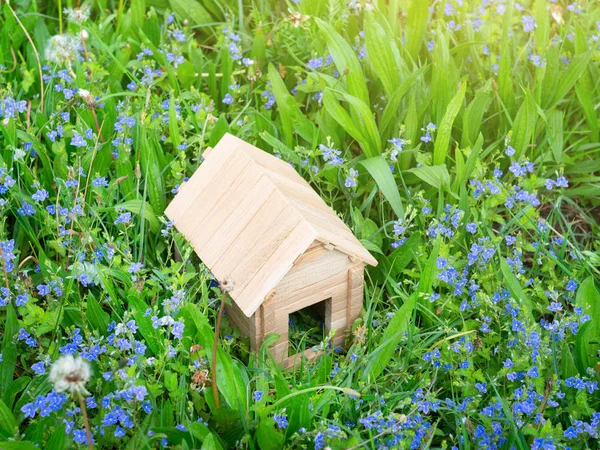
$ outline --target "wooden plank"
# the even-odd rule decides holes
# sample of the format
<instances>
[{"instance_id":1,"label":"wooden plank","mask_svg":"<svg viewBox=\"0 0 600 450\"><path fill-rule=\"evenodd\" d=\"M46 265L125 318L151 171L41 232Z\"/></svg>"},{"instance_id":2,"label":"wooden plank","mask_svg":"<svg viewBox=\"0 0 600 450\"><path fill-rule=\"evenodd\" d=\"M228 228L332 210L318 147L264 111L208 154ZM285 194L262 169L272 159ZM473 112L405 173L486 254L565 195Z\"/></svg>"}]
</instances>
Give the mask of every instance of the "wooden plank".
<instances>
[{"instance_id":1,"label":"wooden plank","mask_svg":"<svg viewBox=\"0 0 600 450\"><path fill-rule=\"evenodd\" d=\"M246 170L250 163L245 157L238 158L233 156L230 163L217 174L219 178L218 182L212 182L199 191L195 191L193 195L185 195L185 199L186 205L180 209L179 216L173 219L178 230L184 234L188 240L202 230L203 224L213 223L213 218L209 214L217 205L222 204L224 198L233 186L237 185L249 175ZM180 201L179 194L176 198Z\"/></svg>"},{"instance_id":2,"label":"wooden plank","mask_svg":"<svg viewBox=\"0 0 600 450\"><path fill-rule=\"evenodd\" d=\"M340 286L346 291L347 285L347 274L343 272L305 287L287 295L285 297L278 294L276 304L281 308L291 312L296 311L312 304L306 301L314 299L313 304L332 296ZM322 299L318 300L319 296Z\"/></svg>"},{"instance_id":3,"label":"wooden plank","mask_svg":"<svg viewBox=\"0 0 600 450\"><path fill-rule=\"evenodd\" d=\"M266 163L263 159L258 159L254 158L254 152L250 156L259 167L261 171L273 181L277 185L281 184L293 189L303 189L305 192L310 191L314 191L308 182L298 174L294 168L286 162L284 167L276 167L270 163ZM277 161L281 161L278 158Z\"/></svg>"},{"instance_id":4,"label":"wooden plank","mask_svg":"<svg viewBox=\"0 0 600 450\"><path fill-rule=\"evenodd\" d=\"M213 149L213 158L208 159L201 164L188 181L182 184L173 200L168 206L165 213L170 220L177 222L185 215L189 207L202 192L218 178L219 174L223 168L228 168L231 163L236 160L236 156L238 145L234 147L220 147L218 152Z\"/></svg>"},{"instance_id":5,"label":"wooden plank","mask_svg":"<svg viewBox=\"0 0 600 450\"><path fill-rule=\"evenodd\" d=\"M294 266L299 266L307 264L312 262L320 258L324 254L329 252L329 250L325 248L323 244L317 241L315 246L314 244L301 255L293 262Z\"/></svg>"},{"instance_id":6,"label":"wooden plank","mask_svg":"<svg viewBox=\"0 0 600 450\"><path fill-rule=\"evenodd\" d=\"M263 205L269 202L274 192L272 184L266 178L261 177L240 201L231 201L220 209L206 226L199 226L198 232L199 236L193 240L199 243L202 249L201 257L204 263L213 268L215 275L219 270L216 263L232 253L226 251L241 239L248 239L247 234L241 238L242 232L251 226L252 221L263 218L259 214Z\"/></svg>"},{"instance_id":7,"label":"wooden plank","mask_svg":"<svg viewBox=\"0 0 600 450\"><path fill-rule=\"evenodd\" d=\"M289 314L300 310L307 307L323 301L334 296L337 291L341 289L345 289L344 283L340 283L340 284L328 287L326 290L322 290L315 292L310 295L306 296L298 296L296 300L281 306L281 309ZM344 308L346 307L344 301Z\"/></svg>"},{"instance_id":8,"label":"wooden plank","mask_svg":"<svg viewBox=\"0 0 600 450\"><path fill-rule=\"evenodd\" d=\"M270 349L271 353L276 361L283 364L288 357L289 345L288 341L287 340L278 344L273 345Z\"/></svg>"},{"instance_id":9,"label":"wooden plank","mask_svg":"<svg viewBox=\"0 0 600 450\"><path fill-rule=\"evenodd\" d=\"M293 368L301 363L303 359L312 360L323 355L325 353L322 351L315 351L311 348L312 349L307 349L303 352L292 355L285 359L283 365L284 369L289 369Z\"/></svg>"},{"instance_id":10,"label":"wooden plank","mask_svg":"<svg viewBox=\"0 0 600 450\"><path fill-rule=\"evenodd\" d=\"M349 328L355 320L359 317L361 312L363 303L364 281L364 266L358 265L348 270L348 289L347 293L348 297L346 314L347 312L347 322Z\"/></svg>"},{"instance_id":11,"label":"wooden plank","mask_svg":"<svg viewBox=\"0 0 600 450\"><path fill-rule=\"evenodd\" d=\"M193 221L195 228L190 234L189 240L194 243L196 249L201 250L200 256L209 267L214 263L220 254L235 238L241 221L251 219L254 212L243 206L250 204L249 195L253 202L260 203L265 201L264 197L268 195L268 184L261 183L262 175L257 171L247 170L243 174L233 179L231 183L223 186L224 191L216 196L215 202L203 198L204 205L188 212L192 215L198 214ZM210 241L213 245L211 252L206 252L205 247ZM202 217L201 215L209 206L210 210ZM218 237L212 237L221 231ZM225 225L229 228L224 230ZM245 223L241 223L242 228Z\"/></svg>"},{"instance_id":12,"label":"wooden plank","mask_svg":"<svg viewBox=\"0 0 600 450\"><path fill-rule=\"evenodd\" d=\"M262 264L261 269L239 292L237 301L240 307L247 315L251 315L260 305L265 295L268 291L276 286L290 269L295 259L304 252L316 237L316 233L306 222L302 220L293 229L281 242L264 264ZM272 243L266 246L273 248Z\"/></svg>"},{"instance_id":13,"label":"wooden plank","mask_svg":"<svg viewBox=\"0 0 600 450\"><path fill-rule=\"evenodd\" d=\"M260 205L252 220L248 221L227 248L223 250L211 267L214 275L232 278L236 284L234 288L233 299L244 282L246 277L253 276L256 272L285 237L287 232L299 223L302 219L277 191L273 191L266 201Z\"/></svg>"},{"instance_id":14,"label":"wooden plank","mask_svg":"<svg viewBox=\"0 0 600 450\"><path fill-rule=\"evenodd\" d=\"M231 135L225 136L228 139L235 138L237 144L240 148L242 150L261 165L274 171L290 176L290 177L299 176L293 167L288 163L250 144Z\"/></svg>"},{"instance_id":15,"label":"wooden plank","mask_svg":"<svg viewBox=\"0 0 600 450\"><path fill-rule=\"evenodd\" d=\"M336 251L323 253L320 258L308 264L293 267L286 275L282 281L278 284L277 289L280 296L282 298L297 291L320 281L331 277L342 272L346 272L352 265L345 254Z\"/></svg>"},{"instance_id":16,"label":"wooden plank","mask_svg":"<svg viewBox=\"0 0 600 450\"><path fill-rule=\"evenodd\" d=\"M236 304L232 300L231 304L226 306L226 315L229 320L234 323L232 324L238 327L242 333L245 337L251 336L251 318L246 317Z\"/></svg>"},{"instance_id":17,"label":"wooden plank","mask_svg":"<svg viewBox=\"0 0 600 450\"><path fill-rule=\"evenodd\" d=\"M317 193L313 191L310 193L305 190L300 190L288 185L280 184L276 184L279 191L288 198L292 202L311 206L326 214L335 214L335 212L321 199Z\"/></svg>"},{"instance_id":18,"label":"wooden plank","mask_svg":"<svg viewBox=\"0 0 600 450\"><path fill-rule=\"evenodd\" d=\"M361 265L355 266L349 269L348 279L349 283L348 284L350 289L358 288L358 287L362 288L364 283L364 267Z\"/></svg>"}]
</instances>

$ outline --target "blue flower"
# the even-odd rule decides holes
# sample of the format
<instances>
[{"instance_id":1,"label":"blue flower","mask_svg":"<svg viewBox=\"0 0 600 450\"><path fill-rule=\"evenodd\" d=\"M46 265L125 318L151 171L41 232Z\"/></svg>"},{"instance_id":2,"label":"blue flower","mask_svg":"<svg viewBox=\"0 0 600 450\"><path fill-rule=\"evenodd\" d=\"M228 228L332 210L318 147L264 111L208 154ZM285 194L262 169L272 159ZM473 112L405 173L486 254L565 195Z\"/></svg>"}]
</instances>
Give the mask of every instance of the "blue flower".
<instances>
[{"instance_id":1,"label":"blue flower","mask_svg":"<svg viewBox=\"0 0 600 450\"><path fill-rule=\"evenodd\" d=\"M22 216L31 216L35 214L35 210L32 205L23 200L21 208L17 208L17 213Z\"/></svg>"},{"instance_id":2,"label":"blue flower","mask_svg":"<svg viewBox=\"0 0 600 450\"><path fill-rule=\"evenodd\" d=\"M477 383L476 382L475 387L480 393L484 394L487 393L487 383L485 382L481 383Z\"/></svg>"},{"instance_id":3,"label":"blue flower","mask_svg":"<svg viewBox=\"0 0 600 450\"><path fill-rule=\"evenodd\" d=\"M469 223L466 225L466 229L469 233L474 234L477 232L477 225L474 223Z\"/></svg>"},{"instance_id":4,"label":"blue flower","mask_svg":"<svg viewBox=\"0 0 600 450\"><path fill-rule=\"evenodd\" d=\"M273 417L278 427L278 428L283 429L287 428L288 424L288 420L286 415L283 413L281 414L275 414L274 417Z\"/></svg>"},{"instance_id":5,"label":"blue flower","mask_svg":"<svg viewBox=\"0 0 600 450\"><path fill-rule=\"evenodd\" d=\"M76 147L84 147L88 146L84 138L75 131L73 137L70 144Z\"/></svg>"},{"instance_id":6,"label":"blue flower","mask_svg":"<svg viewBox=\"0 0 600 450\"><path fill-rule=\"evenodd\" d=\"M37 191L32 195L32 199L38 201L42 201L48 198L49 194L48 193L45 189L42 189Z\"/></svg>"},{"instance_id":7,"label":"blue flower","mask_svg":"<svg viewBox=\"0 0 600 450\"><path fill-rule=\"evenodd\" d=\"M31 365L31 369L33 370L35 374L40 375L45 374L46 370L45 369L45 363L42 361L40 361L36 363Z\"/></svg>"}]
</instances>

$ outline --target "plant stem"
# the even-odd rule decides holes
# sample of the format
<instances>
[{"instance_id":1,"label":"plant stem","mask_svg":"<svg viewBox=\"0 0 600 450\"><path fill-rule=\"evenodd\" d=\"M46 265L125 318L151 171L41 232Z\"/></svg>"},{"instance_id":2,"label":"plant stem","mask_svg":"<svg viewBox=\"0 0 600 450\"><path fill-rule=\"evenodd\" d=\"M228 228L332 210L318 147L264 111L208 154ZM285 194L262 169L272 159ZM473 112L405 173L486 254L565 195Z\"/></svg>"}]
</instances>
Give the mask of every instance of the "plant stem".
<instances>
[{"instance_id":1,"label":"plant stem","mask_svg":"<svg viewBox=\"0 0 600 450\"><path fill-rule=\"evenodd\" d=\"M37 62L38 69L40 80L40 111L43 115L44 111L44 83L40 57L34 42L27 30L15 12L12 8L9 1L7 1L6 4L16 21L24 33L31 45Z\"/></svg>"},{"instance_id":2,"label":"plant stem","mask_svg":"<svg viewBox=\"0 0 600 450\"><path fill-rule=\"evenodd\" d=\"M6 261L5 261L3 252L1 246L0 249L0 257L2 260L3 272L7 290L9 287L9 283L6 266Z\"/></svg>"},{"instance_id":3,"label":"plant stem","mask_svg":"<svg viewBox=\"0 0 600 450\"><path fill-rule=\"evenodd\" d=\"M58 0L58 7L59 25L59 34L61 34L63 33L62 16L62 0Z\"/></svg>"},{"instance_id":4,"label":"plant stem","mask_svg":"<svg viewBox=\"0 0 600 450\"><path fill-rule=\"evenodd\" d=\"M216 379L216 358L220 333L222 315L224 310L225 302L224 293L221 299L215 330L215 334L211 358L211 381L214 400L216 408L220 408L219 396Z\"/></svg>"},{"instance_id":5,"label":"plant stem","mask_svg":"<svg viewBox=\"0 0 600 450\"><path fill-rule=\"evenodd\" d=\"M77 392L78 399L79 401L80 407L84 420L85 427L88 447L89 450L93 450L91 430L90 429L89 421L85 404L84 399L80 392Z\"/></svg>"}]
</instances>

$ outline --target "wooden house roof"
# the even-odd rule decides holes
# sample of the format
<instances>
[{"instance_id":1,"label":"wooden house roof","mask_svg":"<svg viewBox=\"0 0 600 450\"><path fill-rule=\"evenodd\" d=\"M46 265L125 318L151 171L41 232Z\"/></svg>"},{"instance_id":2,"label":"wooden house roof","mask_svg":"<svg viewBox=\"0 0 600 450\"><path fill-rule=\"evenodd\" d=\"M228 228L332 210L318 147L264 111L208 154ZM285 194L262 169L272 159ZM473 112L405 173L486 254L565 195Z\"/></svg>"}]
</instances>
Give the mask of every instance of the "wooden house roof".
<instances>
[{"instance_id":1,"label":"wooden house roof","mask_svg":"<svg viewBox=\"0 0 600 450\"><path fill-rule=\"evenodd\" d=\"M271 289L275 288L290 269L297 258L305 252L314 241L333 245L337 250L371 265L376 265L377 261L363 246L344 223L290 164L243 141L227 133L209 154L189 180L181 185L177 194L164 212L187 240L218 280L230 279L234 288L228 293L248 318L258 309Z\"/></svg>"}]
</instances>

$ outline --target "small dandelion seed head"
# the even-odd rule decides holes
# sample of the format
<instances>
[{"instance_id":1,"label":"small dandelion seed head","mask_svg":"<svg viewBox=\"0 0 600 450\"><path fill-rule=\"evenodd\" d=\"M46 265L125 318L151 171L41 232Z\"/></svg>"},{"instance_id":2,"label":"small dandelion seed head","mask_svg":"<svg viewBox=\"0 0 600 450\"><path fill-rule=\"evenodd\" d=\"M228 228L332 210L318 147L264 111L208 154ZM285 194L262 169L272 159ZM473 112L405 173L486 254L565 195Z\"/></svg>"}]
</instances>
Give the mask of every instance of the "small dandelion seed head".
<instances>
[{"instance_id":1,"label":"small dandelion seed head","mask_svg":"<svg viewBox=\"0 0 600 450\"><path fill-rule=\"evenodd\" d=\"M95 102L94 96L88 91L84 89L79 89L78 92L79 97L89 106L93 105Z\"/></svg>"},{"instance_id":2,"label":"small dandelion seed head","mask_svg":"<svg viewBox=\"0 0 600 450\"><path fill-rule=\"evenodd\" d=\"M79 43L78 39L76 37L66 34L52 36L48 42L45 49L45 57L47 61L60 65L73 61L77 58Z\"/></svg>"},{"instance_id":3,"label":"small dandelion seed head","mask_svg":"<svg viewBox=\"0 0 600 450\"><path fill-rule=\"evenodd\" d=\"M83 5L85 6L74 8L68 8L64 9L64 13L67 18L70 22L75 22L73 23L81 24L88 20L90 15L90 9L88 5Z\"/></svg>"},{"instance_id":4,"label":"small dandelion seed head","mask_svg":"<svg viewBox=\"0 0 600 450\"><path fill-rule=\"evenodd\" d=\"M60 357L51 367L49 377L49 381L54 385L54 389L59 393L65 391L81 393L88 395L85 385L89 380L91 376L91 369L89 363L79 356L75 357L70 354Z\"/></svg>"},{"instance_id":5,"label":"small dandelion seed head","mask_svg":"<svg viewBox=\"0 0 600 450\"><path fill-rule=\"evenodd\" d=\"M227 277L222 280L219 284L219 286L220 290L224 293L228 293L232 291L234 287L234 283L232 279Z\"/></svg>"}]
</instances>

